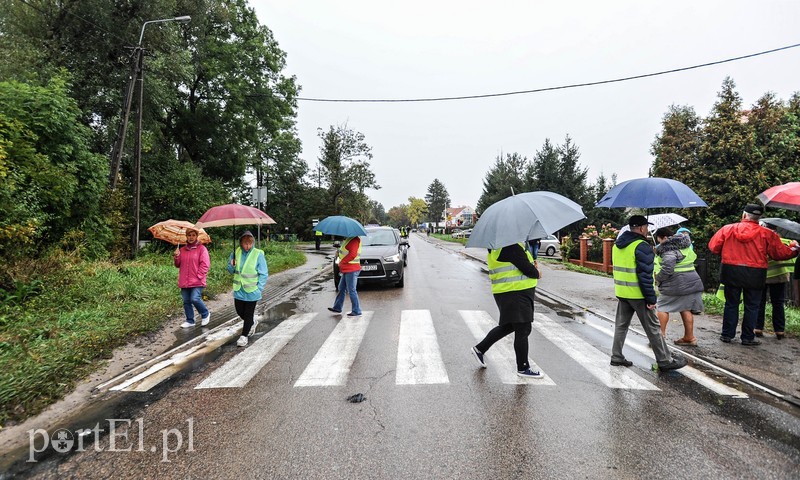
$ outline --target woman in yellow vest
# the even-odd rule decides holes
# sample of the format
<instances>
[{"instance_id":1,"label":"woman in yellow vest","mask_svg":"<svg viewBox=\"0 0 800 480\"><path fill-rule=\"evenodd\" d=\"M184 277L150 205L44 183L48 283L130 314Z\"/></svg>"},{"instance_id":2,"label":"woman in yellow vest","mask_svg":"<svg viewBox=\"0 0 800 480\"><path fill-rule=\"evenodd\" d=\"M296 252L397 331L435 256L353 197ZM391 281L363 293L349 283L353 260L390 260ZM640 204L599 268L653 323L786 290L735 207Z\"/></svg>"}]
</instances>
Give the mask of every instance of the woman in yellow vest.
<instances>
[{"instance_id":1,"label":"woman in yellow vest","mask_svg":"<svg viewBox=\"0 0 800 480\"><path fill-rule=\"evenodd\" d=\"M666 340L666 331L669 320L670 313L679 313L684 325L684 336L674 341L675 345L692 346L698 345L693 332L694 314L700 314L705 308L702 300L703 284L695 269L694 262L697 257L692 247L690 238L679 234L675 235L669 227L658 228L655 234L657 244L654 268L654 274L659 296L658 296L656 308L662 335Z\"/></svg>"},{"instance_id":2,"label":"woman in yellow vest","mask_svg":"<svg viewBox=\"0 0 800 480\"><path fill-rule=\"evenodd\" d=\"M481 368L486 368L484 356L492 345L514 331L514 346L518 375L527 378L543 378L543 374L538 370L531 370L528 355L529 348L528 337L531 332L534 312L535 288L540 275L530 251L526 250L523 244L519 243L490 251L487 260L492 292L500 312L499 325L491 330L481 342L471 348L471 352Z\"/></svg>"},{"instance_id":3,"label":"woman in yellow vest","mask_svg":"<svg viewBox=\"0 0 800 480\"><path fill-rule=\"evenodd\" d=\"M228 272L234 274L233 283L234 304L238 316L243 319L244 323L241 335L237 342L237 346L243 347L248 344L248 337L255 333L258 322L254 320L254 314L257 303L261 298L268 276L268 268L263 250L254 248L254 237L250 231L245 231L240 238L240 245L230 257L227 267Z\"/></svg>"}]
</instances>

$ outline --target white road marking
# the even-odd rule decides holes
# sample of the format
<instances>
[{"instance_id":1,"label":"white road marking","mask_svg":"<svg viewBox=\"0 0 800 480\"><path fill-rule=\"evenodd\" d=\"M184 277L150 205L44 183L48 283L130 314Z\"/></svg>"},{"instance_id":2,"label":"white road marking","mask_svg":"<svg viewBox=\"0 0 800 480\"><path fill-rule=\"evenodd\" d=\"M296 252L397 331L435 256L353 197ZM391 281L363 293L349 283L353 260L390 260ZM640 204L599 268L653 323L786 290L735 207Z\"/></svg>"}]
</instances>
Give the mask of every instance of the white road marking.
<instances>
[{"instance_id":1,"label":"white road marking","mask_svg":"<svg viewBox=\"0 0 800 480\"><path fill-rule=\"evenodd\" d=\"M400 385L421 384L435 384L450 383L439 347L433 321L429 310L403 310L401 314L397 357L396 378L396 384Z\"/></svg>"},{"instance_id":2,"label":"white road marking","mask_svg":"<svg viewBox=\"0 0 800 480\"><path fill-rule=\"evenodd\" d=\"M687 366L675 371L689 378L719 395L737 398L749 398L748 394L717 381L707 375L699 370L687 365ZM636 342L632 342L626 341L625 348L632 348L655 362L655 357L652 350L648 347L640 345ZM606 326L596 325L592 322L586 322L587 325L613 338L614 334L614 329L613 325Z\"/></svg>"},{"instance_id":3,"label":"white road marking","mask_svg":"<svg viewBox=\"0 0 800 480\"><path fill-rule=\"evenodd\" d=\"M556 385L554 381L537 365L529 359L530 367L533 370L539 369L545 376L541 379L530 379L519 377L516 373L516 363L513 345L513 333L494 344L486 354L485 359L499 375L502 382L507 384ZM482 340L489 331L498 324L486 311L476 311L458 310L461 316L477 341Z\"/></svg>"},{"instance_id":4,"label":"white road marking","mask_svg":"<svg viewBox=\"0 0 800 480\"><path fill-rule=\"evenodd\" d=\"M295 387L314 386L333 386L344 385L372 316L374 312L363 312L362 317L350 318L345 315L341 317L338 324L293 386Z\"/></svg>"},{"instance_id":5,"label":"white road marking","mask_svg":"<svg viewBox=\"0 0 800 480\"><path fill-rule=\"evenodd\" d=\"M537 312L533 326L538 331L546 338L574 360L605 385L611 388L650 390L659 390L656 386L643 379L627 368L611 366L609 356L546 316Z\"/></svg>"},{"instance_id":6,"label":"white road marking","mask_svg":"<svg viewBox=\"0 0 800 480\"><path fill-rule=\"evenodd\" d=\"M285 320L216 370L198 385L194 389L217 388L228 388L243 387L301 330L315 317L316 313L295 314Z\"/></svg>"}]
</instances>

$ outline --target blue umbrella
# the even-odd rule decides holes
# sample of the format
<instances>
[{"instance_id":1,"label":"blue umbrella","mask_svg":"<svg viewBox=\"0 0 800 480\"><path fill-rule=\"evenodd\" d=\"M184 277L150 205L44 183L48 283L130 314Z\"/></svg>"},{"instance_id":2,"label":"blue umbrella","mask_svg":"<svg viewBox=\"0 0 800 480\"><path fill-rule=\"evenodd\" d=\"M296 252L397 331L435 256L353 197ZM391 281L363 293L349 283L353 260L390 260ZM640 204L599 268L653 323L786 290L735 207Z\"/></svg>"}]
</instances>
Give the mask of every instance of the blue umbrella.
<instances>
[{"instance_id":1,"label":"blue umbrella","mask_svg":"<svg viewBox=\"0 0 800 480\"><path fill-rule=\"evenodd\" d=\"M706 203L686 185L676 180L656 177L629 180L621 183L613 188L597 203L595 207L618 208L630 207L641 208L668 208L707 207Z\"/></svg>"},{"instance_id":2,"label":"blue umbrella","mask_svg":"<svg viewBox=\"0 0 800 480\"><path fill-rule=\"evenodd\" d=\"M316 230L325 234L345 237L366 236L367 233L363 226L356 220L346 216L329 216L319 222L314 228Z\"/></svg>"},{"instance_id":3,"label":"blue umbrella","mask_svg":"<svg viewBox=\"0 0 800 480\"><path fill-rule=\"evenodd\" d=\"M561 195L552 192L539 191L518 194L508 197L493 204L485 210L476 224L465 247L484 247L494 249L537 238L543 238L566 226L585 218L580 205Z\"/></svg>"}]
</instances>

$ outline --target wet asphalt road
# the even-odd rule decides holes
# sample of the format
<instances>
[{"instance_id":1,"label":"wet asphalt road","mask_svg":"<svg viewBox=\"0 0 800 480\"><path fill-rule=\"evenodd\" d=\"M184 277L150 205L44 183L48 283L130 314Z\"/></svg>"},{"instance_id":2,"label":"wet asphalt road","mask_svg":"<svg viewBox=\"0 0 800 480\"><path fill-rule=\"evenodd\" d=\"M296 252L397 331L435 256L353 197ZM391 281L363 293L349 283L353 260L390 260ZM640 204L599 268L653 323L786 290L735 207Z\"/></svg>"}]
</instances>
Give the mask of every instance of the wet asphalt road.
<instances>
[{"instance_id":1,"label":"wet asphalt road","mask_svg":"<svg viewBox=\"0 0 800 480\"><path fill-rule=\"evenodd\" d=\"M498 312L479 264L413 238L404 288L359 288L363 310L374 312L344 386L294 387L296 381L339 322L348 320L327 313L335 294L330 273L305 286L288 302L271 307L270 324L259 329L259 337L294 313L319 312L287 345L242 388L202 389L193 388L242 350L230 344L221 348L219 356L145 393L127 393L127 405L113 411L133 420L128 438L116 438L117 449L132 446L131 451L111 452L107 435L93 448L67 456L53 455L24 475L45 478L511 478L798 478L800 467L800 419L757 398L737 399L716 395L679 374L652 372L647 358L631 351L632 370L659 390L632 390L607 387L535 329L531 336L531 358L555 381L555 385L503 384L494 369L477 369L468 349L476 343L458 310L486 311L496 319ZM449 383L437 385L397 385L395 379L401 311L430 310ZM537 313L542 313L608 355L612 340L572 318L562 317L547 307L537 304ZM177 428L168 437L175 452L165 456L162 432ZM346 396L362 392L368 399L362 403L347 403ZM176 446L177 431L184 438L180 449Z\"/></svg>"}]
</instances>

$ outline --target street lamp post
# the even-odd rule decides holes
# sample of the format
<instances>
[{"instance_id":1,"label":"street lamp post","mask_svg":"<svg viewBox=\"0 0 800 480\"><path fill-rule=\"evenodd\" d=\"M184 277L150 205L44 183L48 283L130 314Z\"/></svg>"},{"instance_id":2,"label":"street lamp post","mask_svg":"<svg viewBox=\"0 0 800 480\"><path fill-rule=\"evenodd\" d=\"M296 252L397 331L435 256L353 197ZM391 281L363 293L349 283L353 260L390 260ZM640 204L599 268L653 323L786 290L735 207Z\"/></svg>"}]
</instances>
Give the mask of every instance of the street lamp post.
<instances>
[{"instance_id":1,"label":"street lamp post","mask_svg":"<svg viewBox=\"0 0 800 480\"><path fill-rule=\"evenodd\" d=\"M153 23L176 22L186 23L192 19L189 15L170 18L147 21L143 23L138 43L134 51L135 76L132 75L126 93L126 104L117 144L112 152L111 187L115 187L123 146L134 86L132 82L138 82L138 88L137 133L135 143L134 174L134 228L132 234L132 254L138 250L140 225L140 201L141 179L141 146L142 124L143 90L143 62L144 56L142 42L145 29L147 25Z\"/></svg>"}]
</instances>

